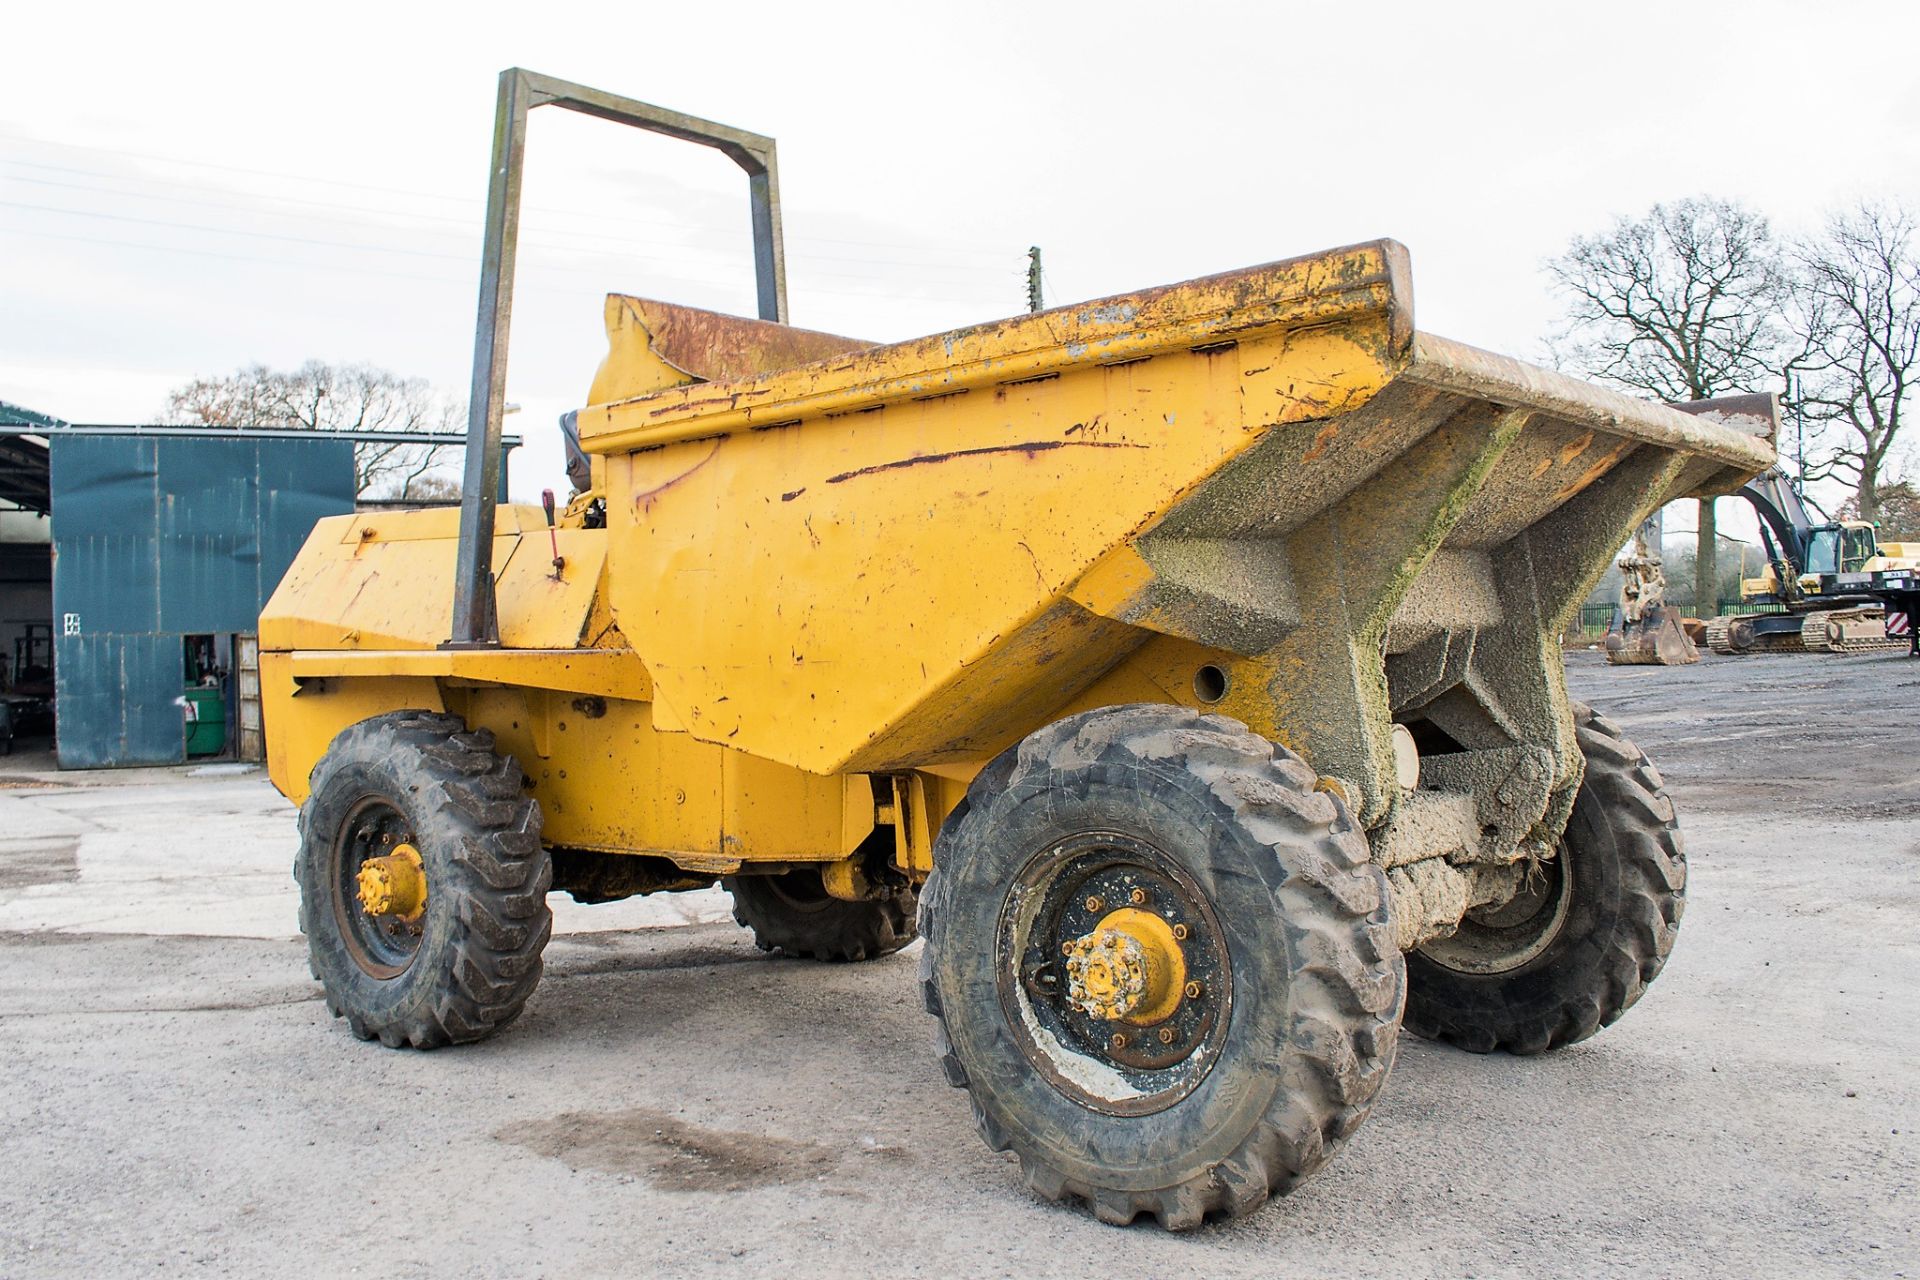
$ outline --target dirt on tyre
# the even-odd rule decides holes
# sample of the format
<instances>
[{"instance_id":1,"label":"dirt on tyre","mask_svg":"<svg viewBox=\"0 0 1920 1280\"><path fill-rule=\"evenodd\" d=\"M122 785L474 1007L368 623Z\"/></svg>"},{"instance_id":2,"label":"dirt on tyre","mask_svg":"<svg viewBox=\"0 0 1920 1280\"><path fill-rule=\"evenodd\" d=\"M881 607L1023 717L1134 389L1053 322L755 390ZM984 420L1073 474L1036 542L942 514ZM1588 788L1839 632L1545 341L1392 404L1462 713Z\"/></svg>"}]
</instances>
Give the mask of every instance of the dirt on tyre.
<instances>
[{"instance_id":1,"label":"dirt on tyre","mask_svg":"<svg viewBox=\"0 0 1920 1280\"><path fill-rule=\"evenodd\" d=\"M1302 761L1227 718L1147 704L1078 714L1034 733L983 770L938 837L935 871L922 894L923 992L948 1080L969 1092L977 1125L990 1147L1018 1154L1027 1184L1044 1198L1084 1200L1101 1220L1120 1225L1146 1213L1171 1230L1249 1212L1321 1166L1366 1116L1393 1063L1405 974L1390 921L1387 886L1353 820Z\"/></svg>"},{"instance_id":2,"label":"dirt on tyre","mask_svg":"<svg viewBox=\"0 0 1920 1280\"><path fill-rule=\"evenodd\" d=\"M538 983L552 921L546 898L552 875L551 860L540 843L541 810L526 792L518 763L496 752L490 730L468 731L456 717L414 710L377 716L343 730L314 769L300 817L301 844L294 873L301 890L300 924L308 940L311 969L325 988L327 1006L360 1037L395 1047L431 1048L482 1039L515 1019Z\"/></svg>"},{"instance_id":3,"label":"dirt on tyre","mask_svg":"<svg viewBox=\"0 0 1920 1280\"><path fill-rule=\"evenodd\" d=\"M1655 767L1616 725L1584 705L1575 705L1577 736L1585 762L1584 778L1558 851L1511 903L1471 912L1454 935L1409 953L1406 1027L1415 1034L1477 1052L1538 1053L1585 1039L1620 1018L1659 974L1674 944L1685 903L1686 859L1674 809Z\"/></svg>"},{"instance_id":4,"label":"dirt on tyre","mask_svg":"<svg viewBox=\"0 0 1920 1280\"><path fill-rule=\"evenodd\" d=\"M776 951L792 957L837 962L864 961L896 952L917 938L917 904L915 892L905 885L882 890L872 900L848 901L832 897L825 889L819 871L804 869L783 874L726 877L722 882L733 898L735 922L753 931L756 944L762 951Z\"/></svg>"}]
</instances>

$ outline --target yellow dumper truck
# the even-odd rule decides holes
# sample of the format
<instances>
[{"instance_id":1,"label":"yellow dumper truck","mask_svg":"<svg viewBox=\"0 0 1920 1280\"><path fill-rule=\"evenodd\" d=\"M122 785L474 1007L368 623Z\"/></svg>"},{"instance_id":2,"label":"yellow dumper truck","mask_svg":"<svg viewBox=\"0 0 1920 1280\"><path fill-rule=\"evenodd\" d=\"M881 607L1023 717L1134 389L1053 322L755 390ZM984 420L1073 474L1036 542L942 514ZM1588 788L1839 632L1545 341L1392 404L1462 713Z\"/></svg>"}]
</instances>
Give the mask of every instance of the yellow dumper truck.
<instances>
[{"instance_id":1,"label":"yellow dumper truck","mask_svg":"<svg viewBox=\"0 0 1920 1280\"><path fill-rule=\"evenodd\" d=\"M1251 1210L1320 1166L1364 1118L1387 1078L1401 1027L1477 1051L1539 1052L1582 1039L1621 1016L1662 968L1682 912L1686 860L1659 773L1612 723L1567 696L1558 636L1611 558L1657 503L1732 489L1772 463L1771 440L1417 331L1406 250L1383 240L896 344L875 345L786 326L772 141L517 70L503 79L463 509L337 517L320 523L261 617L261 664L272 779L300 807L302 922L330 1008L361 1038L422 1049L486 1037L518 1015L539 980L552 889L589 902L723 884L764 948L827 960L871 959L924 938L919 979L947 1079L970 1093L980 1130L1043 1197L1078 1197L1110 1223L1149 1215L1172 1229ZM746 320L629 296L608 298L606 358L572 425L577 493L560 514L493 502L519 169L528 110L548 102L721 147L750 175L762 319Z\"/></svg>"}]
</instances>

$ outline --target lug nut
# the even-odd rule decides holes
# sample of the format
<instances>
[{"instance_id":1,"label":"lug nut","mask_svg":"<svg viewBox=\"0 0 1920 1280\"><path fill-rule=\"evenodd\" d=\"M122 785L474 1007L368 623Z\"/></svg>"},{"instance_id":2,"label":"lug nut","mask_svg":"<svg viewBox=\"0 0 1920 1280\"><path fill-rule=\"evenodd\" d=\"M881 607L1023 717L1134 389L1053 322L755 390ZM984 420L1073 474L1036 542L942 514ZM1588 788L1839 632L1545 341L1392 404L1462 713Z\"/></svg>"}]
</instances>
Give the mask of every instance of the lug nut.
<instances>
[{"instance_id":1,"label":"lug nut","mask_svg":"<svg viewBox=\"0 0 1920 1280\"><path fill-rule=\"evenodd\" d=\"M1110 1042L1112 1049L1117 1050L1123 1050L1127 1047L1128 1039L1125 1034L1116 1032L1112 1036Z\"/></svg>"},{"instance_id":2,"label":"lug nut","mask_svg":"<svg viewBox=\"0 0 1920 1280\"><path fill-rule=\"evenodd\" d=\"M1185 997L1189 999L1197 999L1201 997L1204 991L1203 985L1198 981L1190 981L1185 984L1184 991Z\"/></svg>"},{"instance_id":3,"label":"lug nut","mask_svg":"<svg viewBox=\"0 0 1920 1280\"><path fill-rule=\"evenodd\" d=\"M1173 937L1177 940L1184 940L1188 938L1189 934L1189 928L1184 924L1175 924L1172 928Z\"/></svg>"},{"instance_id":4,"label":"lug nut","mask_svg":"<svg viewBox=\"0 0 1920 1280\"><path fill-rule=\"evenodd\" d=\"M1157 1033L1159 1041L1164 1045L1169 1045L1173 1043L1176 1037L1174 1029L1171 1026L1163 1027Z\"/></svg>"},{"instance_id":5,"label":"lug nut","mask_svg":"<svg viewBox=\"0 0 1920 1280\"><path fill-rule=\"evenodd\" d=\"M1136 888L1131 891L1129 898L1130 902L1135 906L1142 906L1147 902L1148 896L1145 890L1141 888Z\"/></svg>"},{"instance_id":6,"label":"lug nut","mask_svg":"<svg viewBox=\"0 0 1920 1280\"><path fill-rule=\"evenodd\" d=\"M1105 904L1103 899L1099 895L1088 896L1085 902L1085 908L1090 912L1098 912L1102 910Z\"/></svg>"}]
</instances>

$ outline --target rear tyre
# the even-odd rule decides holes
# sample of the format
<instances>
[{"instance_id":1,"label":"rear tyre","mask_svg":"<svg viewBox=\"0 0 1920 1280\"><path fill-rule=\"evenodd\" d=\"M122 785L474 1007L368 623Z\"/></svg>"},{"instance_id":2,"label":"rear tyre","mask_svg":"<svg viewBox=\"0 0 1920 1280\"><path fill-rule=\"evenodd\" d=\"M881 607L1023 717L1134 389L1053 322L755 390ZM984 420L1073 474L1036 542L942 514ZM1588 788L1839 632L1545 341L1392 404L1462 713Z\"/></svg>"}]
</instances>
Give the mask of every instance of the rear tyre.
<instances>
[{"instance_id":1,"label":"rear tyre","mask_svg":"<svg viewBox=\"0 0 1920 1280\"><path fill-rule=\"evenodd\" d=\"M1017 1153L1029 1188L1047 1199L1081 1199L1106 1223L1125 1224L1146 1213L1170 1230L1249 1212L1321 1166L1366 1116L1392 1064L1405 983L1383 877L1352 819L1303 762L1228 718L1148 704L1082 713L1040 730L987 766L942 831L923 903L922 988L948 1081L969 1091L978 1128L992 1149Z\"/></svg>"},{"instance_id":2,"label":"rear tyre","mask_svg":"<svg viewBox=\"0 0 1920 1280\"><path fill-rule=\"evenodd\" d=\"M1576 727L1586 772L1557 856L1543 864L1542 875L1511 903L1470 913L1456 934L1408 954L1407 1030L1475 1052L1538 1053L1585 1039L1620 1018L1659 974L1672 948L1684 907L1686 860L1673 805L1654 766L1613 722L1576 703Z\"/></svg>"},{"instance_id":3,"label":"rear tyre","mask_svg":"<svg viewBox=\"0 0 1920 1280\"><path fill-rule=\"evenodd\" d=\"M375 717L342 731L315 769L300 817L301 845L295 867L313 975L324 984L328 1009L361 1038L423 1049L483 1039L518 1016L542 974L542 951L550 936L551 859L540 843L541 815L514 760L495 754L490 730L468 731L457 717L409 710ZM363 876L373 862L390 862L404 855L420 903L408 914L370 909Z\"/></svg>"},{"instance_id":4,"label":"rear tyre","mask_svg":"<svg viewBox=\"0 0 1920 1280\"><path fill-rule=\"evenodd\" d=\"M751 875L724 878L723 885L733 897L735 922L752 930L757 947L797 958L839 962L874 959L900 950L917 938L917 899L911 887L900 886L882 891L878 898L850 902L828 895L817 870L799 870L780 875Z\"/></svg>"}]
</instances>

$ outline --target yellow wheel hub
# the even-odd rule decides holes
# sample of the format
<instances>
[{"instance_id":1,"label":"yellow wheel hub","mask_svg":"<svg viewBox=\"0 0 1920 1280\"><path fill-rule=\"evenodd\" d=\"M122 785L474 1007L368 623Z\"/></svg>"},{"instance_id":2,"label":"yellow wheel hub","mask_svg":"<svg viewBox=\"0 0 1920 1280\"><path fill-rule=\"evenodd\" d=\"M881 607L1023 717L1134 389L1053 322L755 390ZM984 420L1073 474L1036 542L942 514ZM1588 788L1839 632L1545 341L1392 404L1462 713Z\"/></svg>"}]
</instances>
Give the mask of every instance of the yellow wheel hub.
<instances>
[{"instance_id":1,"label":"yellow wheel hub","mask_svg":"<svg viewBox=\"0 0 1920 1280\"><path fill-rule=\"evenodd\" d=\"M404 843L396 846L390 854L368 858L362 864L357 876L358 899L364 911L372 916L392 916L410 922L418 919L424 911L427 895L427 882L420 854L414 846Z\"/></svg>"},{"instance_id":2,"label":"yellow wheel hub","mask_svg":"<svg viewBox=\"0 0 1920 1280\"><path fill-rule=\"evenodd\" d=\"M1149 911L1128 907L1108 913L1091 932L1065 944L1069 1004L1091 1017L1147 1025L1164 1020L1180 1005L1187 974L1186 960L1169 922Z\"/></svg>"}]
</instances>

